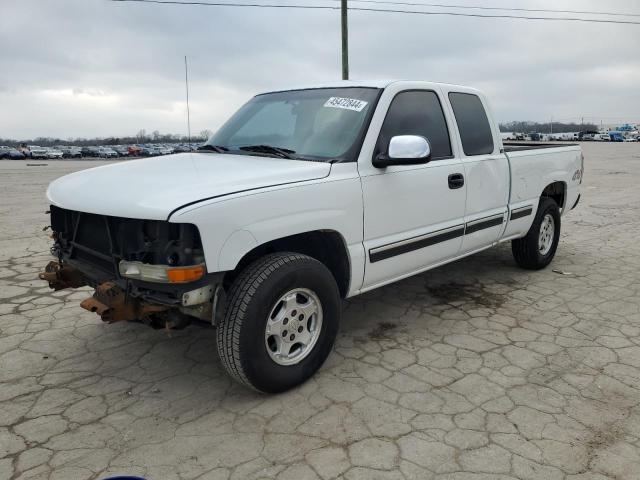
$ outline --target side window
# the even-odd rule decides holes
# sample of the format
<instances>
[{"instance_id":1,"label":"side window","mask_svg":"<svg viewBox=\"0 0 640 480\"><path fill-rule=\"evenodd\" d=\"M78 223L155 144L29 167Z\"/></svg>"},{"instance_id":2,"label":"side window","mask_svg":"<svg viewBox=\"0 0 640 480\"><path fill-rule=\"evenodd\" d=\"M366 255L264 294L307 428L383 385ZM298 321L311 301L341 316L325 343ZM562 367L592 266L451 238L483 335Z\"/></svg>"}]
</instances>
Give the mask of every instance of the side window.
<instances>
[{"instance_id":1,"label":"side window","mask_svg":"<svg viewBox=\"0 0 640 480\"><path fill-rule=\"evenodd\" d=\"M432 91L405 91L396 95L390 106L382 126L378 142L378 151L386 150L392 137L399 135L419 135L425 137L430 143L432 159L450 158L452 154L449 135L442 107L436 93Z\"/></svg>"},{"instance_id":2,"label":"side window","mask_svg":"<svg viewBox=\"0 0 640 480\"><path fill-rule=\"evenodd\" d=\"M493 153L494 147L492 133L490 125L484 108L480 100L476 95L463 93L455 93L451 92L449 97L454 113L465 155L469 156L485 154Z\"/></svg>"}]
</instances>

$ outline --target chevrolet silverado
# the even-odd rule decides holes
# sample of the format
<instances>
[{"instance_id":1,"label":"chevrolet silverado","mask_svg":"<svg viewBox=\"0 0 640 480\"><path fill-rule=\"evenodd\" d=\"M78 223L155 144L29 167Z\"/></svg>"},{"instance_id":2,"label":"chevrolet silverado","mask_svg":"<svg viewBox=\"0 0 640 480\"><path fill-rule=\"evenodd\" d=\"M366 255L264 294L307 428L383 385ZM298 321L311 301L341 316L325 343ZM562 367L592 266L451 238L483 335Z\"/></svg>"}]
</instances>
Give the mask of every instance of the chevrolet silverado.
<instances>
[{"instance_id":1,"label":"chevrolet silverado","mask_svg":"<svg viewBox=\"0 0 640 480\"><path fill-rule=\"evenodd\" d=\"M504 143L485 96L474 88L418 81L345 82L259 94L238 110L198 151L124 162L72 173L51 183L48 189L55 258L39 276L56 289L92 286L96 293L81 304L107 321L140 321L156 327L182 328L195 318L217 326L217 347L223 366L237 381L263 392L281 392L304 382L322 365L332 349L341 317L341 300L509 241L517 264L525 269L542 269L553 260L559 241L562 216L578 205L584 162L579 145Z\"/></svg>"}]
</instances>

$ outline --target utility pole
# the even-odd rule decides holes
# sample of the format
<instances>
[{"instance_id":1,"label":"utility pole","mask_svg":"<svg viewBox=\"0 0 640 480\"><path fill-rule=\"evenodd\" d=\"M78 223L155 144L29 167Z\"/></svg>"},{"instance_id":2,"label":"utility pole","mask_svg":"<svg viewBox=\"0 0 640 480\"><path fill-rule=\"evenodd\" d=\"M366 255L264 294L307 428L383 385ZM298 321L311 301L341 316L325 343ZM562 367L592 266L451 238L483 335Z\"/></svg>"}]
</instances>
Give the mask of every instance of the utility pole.
<instances>
[{"instance_id":1,"label":"utility pole","mask_svg":"<svg viewBox=\"0 0 640 480\"><path fill-rule=\"evenodd\" d=\"M550 128L550 133L553 134L553 117L551 117Z\"/></svg>"},{"instance_id":2,"label":"utility pole","mask_svg":"<svg viewBox=\"0 0 640 480\"><path fill-rule=\"evenodd\" d=\"M348 11L347 0L341 0L341 24L342 46L342 80L349 80L349 63L348 40Z\"/></svg>"}]
</instances>

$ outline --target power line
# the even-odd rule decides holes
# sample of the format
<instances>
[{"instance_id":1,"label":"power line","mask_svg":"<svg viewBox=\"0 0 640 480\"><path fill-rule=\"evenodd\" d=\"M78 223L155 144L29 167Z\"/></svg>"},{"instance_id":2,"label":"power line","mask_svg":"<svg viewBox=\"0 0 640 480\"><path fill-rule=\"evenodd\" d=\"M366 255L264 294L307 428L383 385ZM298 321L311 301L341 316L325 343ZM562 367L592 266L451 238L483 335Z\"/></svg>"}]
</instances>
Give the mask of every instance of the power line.
<instances>
[{"instance_id":1,"label":"power line","mask_svg":"<svg viewBox=\"0 0 640 480\"><path fill-rule=\"evenodd\" d=\"M379 0L352 0L353 2L360 3L387 5L420 6L425 7L450 8L463 9L491 10L508 11L536 12L541 13L564 13L579 14L600 15L619 16L640 17L640 13L629 13L615 12L593 11L569 10L543 9L537 9L506 7L480 6L461 5L457 4L424 3L420 2L389 1ZM339 0L331 0L334 1L341 1Z\"/></svg>"},{"instance_id":2,"label":"power line","mask_svg":"<svg viewBox=\"0 0 640 480\"><path fill-rule=\"evenodd\" d=\"M617 24L640 25L640 21L630 21L573 17L548 17L528 16L505 14L482 14L466 13L446 11L428 11L392 9L380 9L364 7L348 7L349 10L366 12L407 14L437 16L446 16L501 19L515 19L545 21L567 21L589 23L600 23ZM338 6L303 5L295 4L286 5L282 4L231 3L196 1L160 0L108 0L114 2L142 3L191 6L192 5L216 7L244 7L265 8L288 9L331 10L339 10L342 8Z\"/></svg>"},{"instance_id":3,"label":"power line","mask_svg":"<svg viewBox=\"0 0 640 480\"><path fill-rule=\"evenodd\" d=\"M196 6L234 7L255 7L259 8L296 9L307 9L338 10L342 8L338 6L321 6L299 5L292 4L288 5L280 4L267 4L245 3L228 3L216 2L194 1L161 0L160 0L107 0L112 2L131 3L145 3L158 4Z\"/></svg>"},{"instance_id":4,"label":"power line","mask_svg":"<svg viewBox=\"0 0 640 480\"><path fill-rule=\"evenodd\" d=\"M546 17L524 16L504 14L500 15L492 14L477 14L453 12L431 12L391 9L380 9L353 7L349 7L350 10L377 12L399 13L404 14L429 15L437 15L463 17L482 18L507 19L519 19L545 21L567 21L591 23L604 23L619 24L640 25L640 21L605 20L607 19L590 19L575 17Z\"/></svg>"}]
</instances>

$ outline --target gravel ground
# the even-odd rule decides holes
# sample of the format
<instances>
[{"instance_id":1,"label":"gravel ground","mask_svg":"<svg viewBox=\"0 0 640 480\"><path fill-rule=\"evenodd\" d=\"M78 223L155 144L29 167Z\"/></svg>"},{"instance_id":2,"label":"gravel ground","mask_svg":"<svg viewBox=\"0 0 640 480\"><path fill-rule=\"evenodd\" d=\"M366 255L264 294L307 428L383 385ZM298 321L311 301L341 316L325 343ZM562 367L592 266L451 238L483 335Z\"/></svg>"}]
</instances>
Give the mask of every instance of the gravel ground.
<instances>
[{"instance_id":1,"label":"gravel ground","mask_svg":"<svg viewBox=\"0 0 640 480\"><path fill-rule=\"evenodd\" d=\"M585 144L586 176L581 205L565 218L559 251L550 269L531 273L515 267L508 244L347 301L336 349L318 375L301 387L283 395L262 396L232 383L223 372L215 350L213 330L195 327L179 332L156 331L137 324L103 325L97 316L78 308L89 290L52 293L35 275L49 261L44 192L48 182L63 174L103 163L98 161L33 161L47 166L26 166L26 162L0 161L0 479L94 479L117 473L143 474L151 479L430 479L483 480L506 479L640 479L640 144Z\"/></svg>"}]
</instances>

